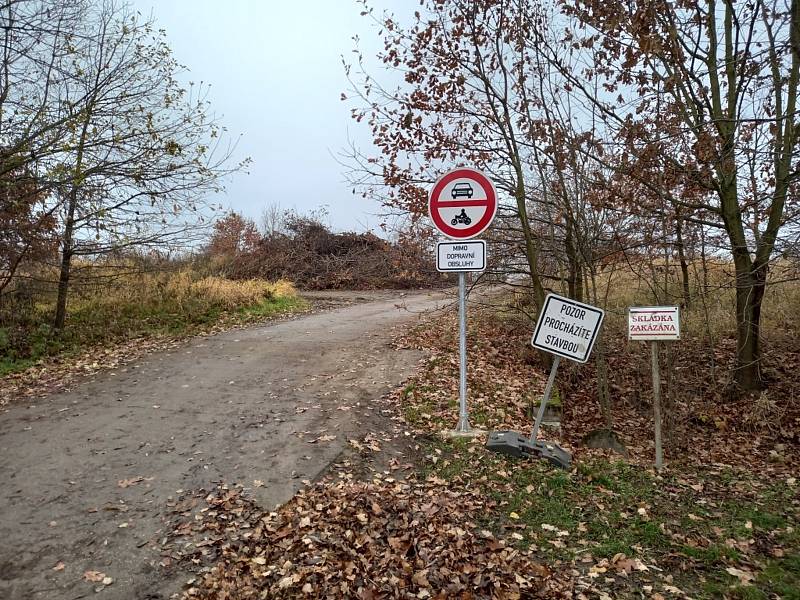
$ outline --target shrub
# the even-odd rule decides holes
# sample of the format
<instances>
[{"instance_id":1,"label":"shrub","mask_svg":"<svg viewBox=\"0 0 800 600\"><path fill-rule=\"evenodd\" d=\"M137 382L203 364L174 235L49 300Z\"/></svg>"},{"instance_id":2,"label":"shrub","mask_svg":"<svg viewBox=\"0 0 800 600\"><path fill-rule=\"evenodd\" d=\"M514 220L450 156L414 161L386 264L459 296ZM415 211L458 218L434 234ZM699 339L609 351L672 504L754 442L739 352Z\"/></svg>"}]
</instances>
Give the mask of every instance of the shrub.
<instances>
[{"instance_id":1,"label":"shrub","mask_svg":"<svg viewBox=\"0 0 800 600\"><path fill-rule=\"evenodd\" d=\"M433 257L429 250L429 238L407 232L392 243L371 233L334 233L315 216L303 216L290 212L284 214L282 227L254 240L253 233L254 225L233 213L225 218L225 229L215 232L207 250L208 266L212 273L221 274L238 279L290 280L303 289L402 289L446 285L451 281L435 270ZM246 236L246 243L240 242Z\"/></svg>"}]
</instances>

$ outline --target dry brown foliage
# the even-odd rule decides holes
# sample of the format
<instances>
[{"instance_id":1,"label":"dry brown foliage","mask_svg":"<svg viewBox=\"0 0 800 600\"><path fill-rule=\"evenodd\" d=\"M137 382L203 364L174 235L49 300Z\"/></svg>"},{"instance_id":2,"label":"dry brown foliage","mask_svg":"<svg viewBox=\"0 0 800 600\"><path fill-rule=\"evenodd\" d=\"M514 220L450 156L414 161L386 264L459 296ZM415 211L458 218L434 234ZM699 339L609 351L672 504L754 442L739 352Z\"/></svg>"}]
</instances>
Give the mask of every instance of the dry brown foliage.
<instances>
[{"instance_id":1,"label":"dry brown foliage","mask_svg":"<svg viewBox=\"0 0 800 600\"><path fill-rule=\"evenodd\" d=\"M335 232L314 217L301 216L290 213L285 218L285 224L282 230L269 233L254 241L254 227L239 217L236 221L233 234L227 220L216 233L208 250L217 270L232 278L239 279L259 278L272 280L287 279L304 289L403 289L427 287L446 284L449 280L436 271L426 238L412 233L402 234L396 241L390 242L371 233Z\"/></svg>"},{"instance_id":2,"label":"dry brown foliage","mask_svg":"<svg viewBox=\"0 0 800 600\"><path fill-rule=\"evenodd\" d=\"M442 480L432 477L423 482L399 482L389 477L368 483L341 481L337 484L321 484L301 492L276 512L262 513L236 489L220 486L205 498L209 510L201 511L202 522L190 516L173 530L180 536L196 531L204 536L193 562L201 562L210 556L220 558L204 577L186 591L184 598L247 600L265 598L326 597L371 599L384 598L476 598L567 597L572 586L568 577L556 578L553 569L534 560L530 551L517 550L475 522L494 502L474 492L450 490Z\"/></svg>"}]
</instances>

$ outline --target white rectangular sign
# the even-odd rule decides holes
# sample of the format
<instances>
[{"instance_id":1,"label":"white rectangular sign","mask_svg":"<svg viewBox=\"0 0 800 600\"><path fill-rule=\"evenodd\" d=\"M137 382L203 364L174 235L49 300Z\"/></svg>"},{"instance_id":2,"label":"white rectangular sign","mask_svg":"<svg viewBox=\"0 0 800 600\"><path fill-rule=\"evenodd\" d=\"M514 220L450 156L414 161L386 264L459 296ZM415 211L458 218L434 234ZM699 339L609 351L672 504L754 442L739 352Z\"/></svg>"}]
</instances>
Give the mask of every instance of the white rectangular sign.
<instances>
[{"instance_id":1,"label":"white rectangular sign","mask_svg":"<svg viewBox=\"0 0 800 600\"><path fill-rule=\"evenodd\" d=\"M441 272L455 272L484 271L486 267L486 243L482 240L472 240L468 241L437 242L437 270Z\"/></svg>"},{"instance_id":2,"label":"white rectangular sign","mask_svg":"<svg viewBox=\"0 0 800 600\"><path fill-rule=\"evenodd\" d=\"M604 318L604 310L553 294L549 294L540 313L532 340L533 347L579 362L584 363L588 360Z\"/></svg>"},{"instance_id":3,"label":"white rectangular sign","mask_svg":"<svg viewBox=\"0 0 800 600\"><path fill-rule=\"evenodd\" d=\"M628 307L628 335L631 340L655 341L662 340L676 340L680 338L679 306L651 306L649 307Z\"/></svg>"}]
</instances>

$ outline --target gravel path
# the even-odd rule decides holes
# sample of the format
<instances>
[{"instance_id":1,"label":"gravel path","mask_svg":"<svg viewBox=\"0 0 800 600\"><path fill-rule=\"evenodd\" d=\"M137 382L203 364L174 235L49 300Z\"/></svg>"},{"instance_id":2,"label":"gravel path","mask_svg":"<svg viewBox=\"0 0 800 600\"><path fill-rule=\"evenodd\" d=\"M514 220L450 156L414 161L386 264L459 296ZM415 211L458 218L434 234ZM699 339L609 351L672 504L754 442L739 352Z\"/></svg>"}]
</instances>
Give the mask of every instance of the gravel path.
<instances>
[{"instance_id":1,"label":"gravel path","mask_svg":"<svg viewBox=\"0 0 800 600\"><path fill-rule=\"evenodd\" d=\"M370 421L370 403L399 384L410 374L420 357L417 353L390 349L393 328L412 324L421 312L445 305L442 293L415 292L401 296L381 293L372 301L288 321L191 340L175 350L151 355L117 370L106 372L66 393L16 403L0 416L0 596L5 600L73 599L95 597L104 599L165 599L179 591L186 575L170 573L159 565L166 506L182 490L209 488L217 481L247 485L265 508L287 501L307 480L314 479L340 453L350 436L364 433L362 424ZM114 580L108 585L84 580L86 571L96 571Z\"/></svg>"}]
</instances>

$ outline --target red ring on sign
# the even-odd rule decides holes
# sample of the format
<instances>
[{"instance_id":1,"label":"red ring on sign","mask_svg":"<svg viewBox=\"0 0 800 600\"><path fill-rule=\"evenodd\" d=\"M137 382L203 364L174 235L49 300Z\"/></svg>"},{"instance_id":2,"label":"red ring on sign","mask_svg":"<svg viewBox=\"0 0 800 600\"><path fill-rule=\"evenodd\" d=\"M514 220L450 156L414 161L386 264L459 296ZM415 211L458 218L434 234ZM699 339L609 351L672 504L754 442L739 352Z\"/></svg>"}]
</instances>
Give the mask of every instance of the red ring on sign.
<instances>
[{"instance_id":1,"label":"red ring on sign","mask_svg":"<svg viewBox=\"0 0 800 600\"><path fill-rule=\"evenodd\" d=\"M492 182L482 172L469 168L461 168L450 171L438 179L431 190L428 203L429 215L435 226L446 236L452 239L469 239L483 232L491 223L497 213L497 196ZM487 194L487 198L481 201L473 200L458 203L459 206L486 206L486 210L480 220L470 227L461 229L454 228L439 215L439 202L443 201L441 195L445 187L454 180L461 178L470 179L478 184Z\"/></svg>"}]
</instances>

